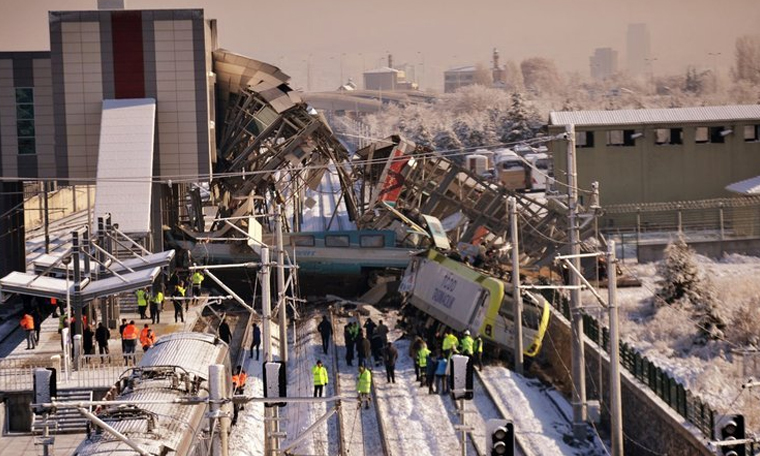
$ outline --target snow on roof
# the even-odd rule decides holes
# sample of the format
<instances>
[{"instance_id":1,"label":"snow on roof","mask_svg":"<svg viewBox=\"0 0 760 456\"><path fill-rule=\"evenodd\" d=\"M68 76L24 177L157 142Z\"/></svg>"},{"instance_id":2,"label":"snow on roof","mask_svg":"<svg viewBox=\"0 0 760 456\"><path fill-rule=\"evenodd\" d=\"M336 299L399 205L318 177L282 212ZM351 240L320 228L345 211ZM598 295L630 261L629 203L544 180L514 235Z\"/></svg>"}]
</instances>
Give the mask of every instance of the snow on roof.
<instances>
[{"instance_id":1,"label":"snow on roof","mask_svg":"<svg viewBox=\"0 0 760 456\"><path fill-rule=\"evenodd\" d=\"M573 124L577 126L617 125L636 124L663 124L749 120L760 120L760 105L734 105L730 106L721 106L653 109L640 109L597 111L567 111L550 113L550 125L562 125Z\"/></svg>"},{"instance_id":2,"label":"snow on roof","mask_svg":"<svg viewBox=\"0 0 760 456\"><path fill-rule=\"evenodd\" d=\"M752 178L733 183L725 187L726 190L737 193L745 195L760 195L760 175Z\"/></svg>"},{"instance_id":3,"label":"snow on roof","mask_svg":"<svg viewBox=\"0 0 760 456\"><path fill-rule=\"evenodd\" d=\"M364 74L381 73L397 73L401 70L399 70L385 66L384 67L380 67L378 68L365 71Z\"/></svg>"},{"instance_id":4,"label":"snow on roof","mask_svg":"<svg viewBox=\"0 0 760 456\"><path fill-rule=\"evenodd\" d=\"M476 71L476 67L474 66L463 66L461 67L456 67L445 71L445 73L466 72L472 72Z\"/></svg>"}]
</instances>

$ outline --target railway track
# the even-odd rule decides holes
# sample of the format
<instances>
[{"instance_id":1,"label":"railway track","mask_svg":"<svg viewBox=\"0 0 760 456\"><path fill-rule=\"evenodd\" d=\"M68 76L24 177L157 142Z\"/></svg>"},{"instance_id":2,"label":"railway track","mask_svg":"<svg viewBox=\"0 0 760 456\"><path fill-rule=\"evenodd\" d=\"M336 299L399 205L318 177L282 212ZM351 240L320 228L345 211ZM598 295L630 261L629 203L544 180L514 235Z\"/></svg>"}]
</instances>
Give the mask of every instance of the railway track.
<instances>
[{"instance_id":1,"label":"railway track","mask_svg":"<svg viewBox=\"0 0 760 456\"><path fill-rule=\"evenodd\" d=\"M476 397L482 398L480 404L476 404L480 418L480 422L478 428L481 432L470 431L469 436L477 454L480 456L487 456L486 449L486 438L489 438L485 434L485 421L489 419L512 419L511 415L502 405L495 394L491 385L485 380L476 368L474 380L474 388ZM530 451L525 444L524 439L515 428L515 454L525 456L539 456ZM487 398L487 403L482 401Z\"/></svg>"}]
</instances>

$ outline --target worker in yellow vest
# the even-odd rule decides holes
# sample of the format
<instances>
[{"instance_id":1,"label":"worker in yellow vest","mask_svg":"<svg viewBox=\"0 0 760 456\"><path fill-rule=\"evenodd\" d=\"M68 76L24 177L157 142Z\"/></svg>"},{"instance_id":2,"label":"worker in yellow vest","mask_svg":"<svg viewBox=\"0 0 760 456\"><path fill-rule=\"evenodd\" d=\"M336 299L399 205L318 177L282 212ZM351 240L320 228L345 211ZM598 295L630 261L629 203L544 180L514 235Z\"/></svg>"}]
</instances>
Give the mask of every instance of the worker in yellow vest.
<instances>
[{"instance_id":1,"label":"worker in yellow vest","mask_svg":"<svg viewBox=\"0 0 760 456\"><path fill-rule=\"evenodd\" d=\"M363 403L365 409L369 409L369 405L371 401L370 390L371 392L372 376L371 371L363 365L359 365L359 374L357 384L357 389L359 400L360 409Z\"/></svg>"},{"instance_id":2,"label":"worker in yellow vest","mask_svg":"<svg viewBox=\"0 0 760 456\"><path fill-rule=\"evenodd\" d=\"M142 289L139 289L135 292L137 300L138 310L141 319L147 319L146 312L148 304L149 296L146 288Z\"/></svg>"},{"instance_id":3,"label":"worker in yellow vest","mask_svg":"<svg viewBox=\"0 0 760 456\"><path fill-rule=\"evenodd\" d=\"M470 330L464 330L464 336L461 340L459 345L459 349L462 354L466 356L472 356L474 353L474 339L470 335Z\"/></svg>"},{"instance_id":4,"label":"worker in yellow vest","mask_svg":"<svg viewBox=\"0 0 760 456\"><path fill-rule=\"evenodd\" d=\"M328 382L328 375L327 370L322 364L321 360L317 360L316 365L312 369L313 376L314 380L314 397L323 397L323 392L324 387Z\"/></svg>"}]
</instances>

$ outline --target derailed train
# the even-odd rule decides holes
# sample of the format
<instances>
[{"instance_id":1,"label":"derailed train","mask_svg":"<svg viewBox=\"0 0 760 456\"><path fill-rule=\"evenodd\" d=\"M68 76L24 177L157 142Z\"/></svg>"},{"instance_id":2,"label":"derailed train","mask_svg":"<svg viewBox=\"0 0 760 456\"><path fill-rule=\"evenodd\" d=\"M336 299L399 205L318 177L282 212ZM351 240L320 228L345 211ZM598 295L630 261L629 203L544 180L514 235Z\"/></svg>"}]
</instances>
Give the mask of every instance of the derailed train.
<instances>
[{"instance_id":1,"label":"derailed train","mask_svg":"<svg viewBox=\"0 0 760 456\"><path fill-rule=\"evenodd\" d=\"M207 404L203 402L190 405L173 402L181 398L194 397L202 399L209 395L209 365L220 364L225 366L226 375L224 380L226 391L231 391L229 351L227 344L212 335L192 332L180 332L161 337L151 349L146 352L139 365L127 371L109 393L110 397L122 404L126 402L131 405L107 405L97 408L96 415L108 425L150 454L158 456L193 456L208 455L213 439L209 438L208 420L206 418ZM122 440L98 427L93 429L74 452L74 456L107 455L131 455L139 453Z\"/></svg>"},{"instance_id":2,"label":"derailed train","mask_svg":"<svg viewBox=\"0 0 760 456\"><path fill-rule=\"evenodd\" d=\"M407 268L399 290L407 294L407 302L444 325L460 332L468 330L473 334L480 334L485 342L512 351L514 346L514 324L512 289L502 281L471 268L434 250L429 250L426 254L415 257ZM523 313L522 317L524 354L532 358L539 353L550 318L550 305L541 295L523 291Z\"/></svg>"}]
</instances>

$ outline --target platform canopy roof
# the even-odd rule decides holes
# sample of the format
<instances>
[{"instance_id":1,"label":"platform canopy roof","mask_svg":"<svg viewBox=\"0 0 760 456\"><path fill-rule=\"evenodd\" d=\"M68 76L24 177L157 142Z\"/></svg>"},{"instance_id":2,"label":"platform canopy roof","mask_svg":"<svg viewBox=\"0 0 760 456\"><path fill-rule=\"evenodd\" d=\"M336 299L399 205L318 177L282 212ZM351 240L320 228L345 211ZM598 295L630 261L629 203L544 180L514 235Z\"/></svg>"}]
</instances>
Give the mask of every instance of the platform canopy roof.
<instances>
[{"instance_id":1,"label":"platform canopy roof","mask_svg":"<svg viewBox=\"0 0 760 456\"><path fill-rule=\"evenodd\" d=\"M164 267L169 265L175 254L175 250L168 250L163 252L155 253L143 256L120 260L121 264L110 259L105 262L106 266L106 270L105 275L122 274L126 272L148 269L155 267ZM63 276L67 267L60 262L63 255L49 254L43 254L32 261L35 272L42 272L52 267L49 272L54 274ZM68 268L70 274L73 273L73 263L69 263ZM83 272L84 269L84 260L80 260L80 267ZM94 270L100 266L95 263L91 263L91 266Z\"/></svg>"},{"instance_id":2,"label":"platform canopy roof","mask_svg":"<svg viewBox=\"0 0 760 456\"><path fill-rule=\"evenodd\" d=\"M0 279L0 293L5 294L15 293L29 295L44 298L53 298L64 300L67 296L67 283L70 296L74 296L75 290L75 283L70 280L14 271ZM85 302L98 298L108 296L122 292L134 290L151 285L160 273L160 266L123 274L95 281L83 280L80 295Z\"/></svg>"},{"instance_id":3,"label":"platform canopy roof","mask_svg":"<svg viewBox=\"0 0 760 456\"><path fill-rule=\"evenodd\" d=\"M760 195L760 175L752 178L733 183L725 187L726 190L744 195Z\"/></svg>"}]
</instances>

